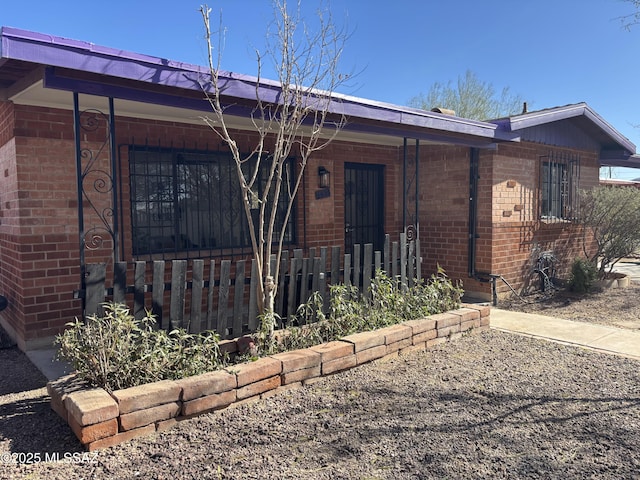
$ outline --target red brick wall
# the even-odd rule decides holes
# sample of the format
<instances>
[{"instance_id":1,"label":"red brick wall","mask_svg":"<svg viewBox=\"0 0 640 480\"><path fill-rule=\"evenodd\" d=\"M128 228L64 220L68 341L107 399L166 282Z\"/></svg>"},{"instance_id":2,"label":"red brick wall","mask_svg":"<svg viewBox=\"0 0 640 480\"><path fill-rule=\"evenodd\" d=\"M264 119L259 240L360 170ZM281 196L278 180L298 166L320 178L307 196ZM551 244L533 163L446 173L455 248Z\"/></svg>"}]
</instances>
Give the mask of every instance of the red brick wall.
<instances>
[{"instance_id":1,"label":"red brick wall","mask_svg":"<svg viewBox=\"0 0 640 480\"><path fill-rule=\"evenodd\" d=\"M548 223L540 220L539 213L539 158L553 151L559 153L567 152L578 153L580 157L580 189L591 188L598 185L599 170L596 152L581 151L577 152L571 150L524 142L519 145L500 145L494 157L493 168L493 195L494 201L492 211L492 273L501 275L518 291L525 289L533 282L537 282L537 276L532 273L534 263L541 251L550 250L558 257L558 273L561 278L567 278L573 258L582 255L582 242L580 232L576 225L570 222L557 221ZM505 283L498 282L498 294L510 293L510 289Z\"/></svg>"},{"instance_id":2,"label":"red brick wall","mask_svg":"<svg viewBox=\"0 0 640 480\"><path fill-rule=\"evenodd\" d=\"M63 126L72 124L72 114L53 110L15 106L13 119L16 136L2 146L2 191L0 198L2 213L0 256L2 272L0 279L1 293L8 298L9 306L1 315L9 330L13 330L21 340L21 346L38 338L50 336L60 331L79 311L79 302L72 299L72 291L78 288L79 278L75 168L72 129ZM4 113L13 111L5 108Z\"/></svg>"},{"instance_id":3,"label":"red brick wall","mask_svg":"<svg viewBox=\"0 0 640 480\"><path fill-rule=\"evenodd\" d=\"M72 112L51 109L1 104L0 111L8 115L0 124L0 139L8 138L0 150L0 170L3 174L0 198L0 258L1 262L0 292L9 298L9 307L2 314L3 321L21 340L21 347L41 342L62 330L64 324L80 314L80 301L72 299L72 292L80 287L75 154ZM304 185L299 194L297 214L297 247L344 246L344 162L356 162L384 165L385 199L385 231L394 234L396 241L401 223L401 181L400 150L396 147L372 146L341 142L336 142L313 155L308 165ZM130 205L129 198L127 145L148 143L156 146L214 150L221 147L219 138L207 127L118 117L116 124L116 143L122 156L122 205L124 244L123 259L132 260ZM82 133L83 145L89 155L97 156L96 168L109 170L108 152L99 153L106 130L101 126L97 131ZM329 198L315 200L318 178L317 171L320 164L331 172L331 194ZM85 229L100 226L101 222L89 207L89 200L84 199ZM95 252L85 251L87 261L109 261L111 244ZM251 134L239 131L236 137L241 149L247 151L251 148ZM109 195L97 195L89 199L100 211L109 205ZM91 192L94 178L90 177L85 182Z\"/></svg>"},{"instance_id":4,"label":"red brick wall","mask_svg":"<svg viewBox=\"0 0 640 480\"><path fill-rule=\"evenodd\" d=\"M561 152L570 150L523 142L518 144L501 144L497 150L480 150L479 162L476 256L475 269L477 273L500 275L517 290L521 290L536 278L531 273L538 251L552 250L558 258L559 274L566 278L573 258L582 255L582 243L579 232L575 225L566 222L542 223L539 217L539 157L548 154L550 150ZM421 206L420 233L423 261L423 274L430 275L440 265L452 279L462 280L466 292L490 298L492 284L471 278L468 271L469 211L469 181L470 153L468 148L456 147L423 147L420 160L427 168L421 167ZM579 153L581 160L581 188L590 188L597 185L599 172L596 153L583 151ZM505 294L511 291L504 282L498 281L498 294Z\"/></svg>"},{"instance_id":5,"label":"red brick wall","mask_svg":"<svg viewBox=\"0 0 640 480\"><path fill-rule=\"evenodd\" d=\"M0 109L0 178L2 185L0 192L0 293L9 297L9 307L1 314L4 322L26 342L35 342L56 333L79 312L80 302L72 299L72 292L79 287L79 265L75 155L72 112L2 103ZM518 145L500 145L498 151L481 151L478 210L477 271L501 274L518 288L522 287L533 245L563 249L567 264L577 247L571 225L541 225L534 211L537 177L532 165L538 163L538 155L548 152L548 147L522 143ZM397 239L402 226L402 148L335 142L311 158L298 204L297 219L298 247L344 246L344 163L351 162L384 165L385 204L383 229ZM489 293L489 285L468 278L469 148L422 145L420 151L420 236L422 243L423 271L426 277L440 264L453 279L463 279L466 290ZM124 259L131 260L131 227L126 146L132 143L214 150L220 146L220 140L208 127L119 117L116 124L117 144L122 155L123 233L125 238ZM598 171L595 153L582 152L582 187L597 184ZM315 199L318 166L323 166L331 172L330 197ZM91 133L83 133L83 143L96 156L105 137L104 128ZM251 134L239 131L236 138L242 150L250 150ZM85 208L87 229L101 223ZM111 245L107 245L102 258L87 253L88 261L103 260ZM104 152L97 162L102 169L109 166ZM96 202L99 209L108 205L104 196Z\"/></svg>"},{"instance_id":6,"label":"red brick wall","mask_svg":"<svg viewBox=\"0 0 640 480\"><path fill-rule=\"evenodd\" d=\"M426 276L436 272L438 264L450 278L463 280L466 286L467 276L468 227L469 205L469 149L464 147L421 146L420 155L420 238L423 261L422 273Z\"/></svg>"},{"instance_id":7,"label":"red brick wall","mask_svg":"<svg viewBox=\"0 0 640 480\"><path fill-rule=\"evenodd\" d=\"M308 174L305 180L305 199L307 207L306 228L306 240L303 236L304 225L299 224L300 242L307 247L314 247L338 245L344 249L345 220L344 215L344 163L364 163L384 166L384 184L385 188L384 211L384 232L396 235L394 240L398 240L398 235L401 229L402 219L401 206L402 192L401 187L402 175L399 149L395 147L356 144L336 141L313 157L308 166ZM317 200L314 194L318 188L318 166L323 166L331 172L331 197Z\"/></svg>"}]
</instances>

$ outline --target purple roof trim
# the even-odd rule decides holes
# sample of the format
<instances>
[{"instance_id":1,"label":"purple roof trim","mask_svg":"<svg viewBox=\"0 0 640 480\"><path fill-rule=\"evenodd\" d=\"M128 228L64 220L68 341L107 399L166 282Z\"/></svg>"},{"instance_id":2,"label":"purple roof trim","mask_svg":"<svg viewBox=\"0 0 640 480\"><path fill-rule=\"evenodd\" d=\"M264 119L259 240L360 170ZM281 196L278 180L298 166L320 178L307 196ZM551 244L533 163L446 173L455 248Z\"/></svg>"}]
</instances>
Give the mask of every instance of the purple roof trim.
<instances>
[{"instance_id":1,"label":"purple roof trim","mask_svg":"<svg viewBox=\"0 0 640 480\"><path fill-rule=\"evenodd\" d=\"M200 90L202 84L208 84L209 69L184 63L99 46L89 43L7 27L3 27L0 33L0 62L4 59L15 59L49 66L60 67L183 89ZM332 103L331 111L351 117L386 122L407 127L427 128L455 134L470 135L492 141L518 141L518 135L502 129L496 124L471 120L343 95L336 94ZM224 94L232 97L254 100L257 78L249 76L226 72L221 72L224 82ZM260 79L259 95L266 101L277 102L279 91L278 82Z\"/></svg>"},{"instance_id":2,"label":"purple roof trim","mask_svg":"<svg viewBox=\"0 0 640 480\"><path fill-rule=\"evenodd\" d=\"M636 152L636 146L613 127L585 103L581 103L546 109L495 120L492 122L506 130L514 132L527 128L572 118L583 116L592 122L610 138L622 147L630 152Z\"/></svg>"}]
</instances>

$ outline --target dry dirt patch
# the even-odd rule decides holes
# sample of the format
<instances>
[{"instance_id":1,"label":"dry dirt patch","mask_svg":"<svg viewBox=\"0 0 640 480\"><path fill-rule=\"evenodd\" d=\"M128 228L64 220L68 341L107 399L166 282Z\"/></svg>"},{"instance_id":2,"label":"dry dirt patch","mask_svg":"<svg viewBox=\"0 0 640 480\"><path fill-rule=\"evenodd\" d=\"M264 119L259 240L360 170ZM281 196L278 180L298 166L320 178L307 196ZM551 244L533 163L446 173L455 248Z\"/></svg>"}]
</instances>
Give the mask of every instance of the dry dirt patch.
<instances>
[{"instance_id":1,"label":"dry dirt patch","mask_svg":"<svg viewBox=\"0 0 640 480\"><path fill-rule=\"evenodd\" d=\"M586 294L577 294L564 290L557 291L550 296L532 295L521 299L515 296L499 303L498 307L504 309L532 313L538 313L565 319L607 325L636 330L640 330L640 285L632 283L628 288L617 288L604 291Z\"/></svg>"}]
</instances>

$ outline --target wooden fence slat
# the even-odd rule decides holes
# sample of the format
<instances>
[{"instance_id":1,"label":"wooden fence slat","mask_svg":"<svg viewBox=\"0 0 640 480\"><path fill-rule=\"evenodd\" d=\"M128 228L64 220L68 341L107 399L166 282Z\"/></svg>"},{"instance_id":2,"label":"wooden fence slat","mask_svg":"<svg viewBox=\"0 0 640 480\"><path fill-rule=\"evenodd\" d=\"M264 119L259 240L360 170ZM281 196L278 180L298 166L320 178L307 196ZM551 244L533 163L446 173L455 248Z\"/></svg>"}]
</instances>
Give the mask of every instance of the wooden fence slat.
<instances>
[{"instance_id":1,"label":"wooden fence slat","mask_svg":"<svg viewBox=\"0 0 640 480\"><path fill-rule=\"evenodd\" d=\"M390 241L390 234L385 234L383 254L384 270L386 272L387 276L391 275L391 270Z\"/></svg>"},{"instance_id":2,"label":"wooden fence slat","mask_svg":"<svg viewBox=\"0 0 640 480\"><path fill-rule=\"evenodd\" d=\"M401 276L400 282L403 289L406 289L407 285L407 272L406 270L407 250L406 233L400 233L400 278Z\"/></svg>"},{"instance_id":3,"label":"wooden fence slat","mask_svg":"<svg viewBox=\"0 0 640 480\"><path fill-rule=\"evenodd\" d=\"M127 286L126 282L127 262L116 262L114 266L113 299L113 303L126 303L126 290Z\"/></svg>"},{"instance_id":4,"label":"wooden fence slat","mask_svg":"<svg viewBox=\"0 0 640 480\"><path fill-rule=\"evenodd\" d=\"M85 312L87 316L94 315L98 315L102 312L100 306L105 300L106 265L107 264L101 263L97 264L90 264L85 267L85 283L86 287L85 298Z\"/></svg>"},{"instance_id":5,"label":"wooden fence slat","mask_svg":"<svg viewBox=\"0 0 640 480\"><path fill-rule=\"evenodd\" d=\"M325 309L325 303L327 299L326 286L327 259L328 251L328 247L321 247L320 252L320 268L318 282L318 290L320 295L323 300L323 309Z\"/></svg>"},{"instance_id":6,"label":"wooden fence slat","mask_svg":"<svg viewBox=\"0 0 640 480\"><path fill-rule=\"evenodd\" d=\"M146 262L142 261L135 261L134 278L134 317L138 320L140 320L146 316L145 305L145 280Z\"/></svg>"},{"instance_id":7,"label":"wooden fence slat","mask_svg":"<svg viewBox=\"0 0 640 480\"><path fill-rule=\"evenodd\" d=\"M149 276L146 262L116 262L113 268L113 283L106 282L106 264L89 264L85 268L87 278L84 295L86 314L102 314L101 305L109 292L114 301L132 302L134 315L139 318L145 314L145 304L151 296L152 311L157 320L155 327L169 329L187 326L192 333L214 329L224 338L242 335L247 327L252 332L257 330L257 297L258 265L252 259L250 272L251 278L247 281L247 259L237 260L235 268L235 280L231 276L232 260L221 260L218 273L215 260L209 260L208 281L205 282L206 260L194 259L191 264L186 260L176 260L172 262L154 261L150 286L146 282ZM366 296L378 269L387 267L402 289L412 285L421 275L420 245L418 239L407 242L406 234L402 233L399 242L390 242L390 235L385 235L384 251L374 251L372 244L354 245L352 253L345 254L341 263L341 246L309 248L313 256L305 258L302 249L282 252L275 309L281 319L294 316L300 303L306 303L314 290L323 298L325 311L329 306L328 283L355 286ZM128 271L133 267L133 285L127 283ZM165 290L170 290L170 304L165 306ZM206 317L204 310L204 290L207 286ZM170 283L168 283L165 268L171 268ZM275 256L270 256L271 268L275 267ZM185 312L185 306L190 299L190 312ZM233 295L233 305L229 306L229 298ZM233 282L235 291L230 291Z\"/></svg>"},{"instance_id":8,"label":"wooden fence slat","mask_svg":"<svg viewBox=\"0 0 640 480\"><path fill-rule=\"evenodd\" d=\"M368 243L364 245L363 260L363 276L362 291L365 298L370 298L370 291L372 276L373 250L373 244Z\"/></svg>"},{"instance_id":9,"label":"wooden fence slat","mask_svg":"<svg viewBox=\"0 0 640 480\"><path fill-rule=\"evenodd\" d=\"M326 271L328 248L326 247L321 247L320 249L321 269L322 271Z\"/></svg>"},{"instance_id":10,"label":"wooden fence slat","mask_svg":"<svg viewBox=\"0 0 640 480\"><path fill-rule=\"evenodd\" d=\"M312 281L311 290L307 292L305 297L301 298L301 303L306 303L313 292L317 291L321 293L321 283L320 279L322 270L322 261L321 257L317 257L313 259L312 268Z\"/></svg>"},{"instance_id":11,"label":"wooden fence slat","mask_svg":"<svg viewBox=\"0 0 640 480\"><path fill-rule=\"evenodd\" d=\"M352 259L353 269L353 273L352 284L361 291L361 248L360 244L355 244L353 247L353 255Z\"/></svg>"},{"instance_id":12,"label":"wooden fence slat","mask_svg":"<svg viewBox=\"0 0 640 480\"><path fill-rule=\"evenodd\" d=\"M200 259L194 259L192 265L192 278L191 303L189 327L189 331L192 333L200 333L202 329L202 298L204 283L204 261Z\"/></svg>"},{"instance_id":13,"label":"wooden fence slat","mask_svg":"<svg viewBox=\"0 0 640 480\"><path fill-rule=\"evenodd\" d=\"M215 311L216 313L215 304L215 299L214 295L215 291L215 260L212 259L210 262L209 283L207 295L207 312L206 325L205 330L216 330Z\"/></svg>"},{"instance_id":14,"label":"wooden fence slat","mask_svg":"<svg viewBox=\"0 0 640 480\"><path fill-rule=\"evenodd\" d=\"M238 260L236 264L234 292L234 304L231 336L238 337L242 336L244 313L243 311L244 299L245 268L246 260Z\"/></svg>"},{"instance_id":15,"label":"wooden fence slat","mask_svg":"<svg viewBox=\"0 0 640 480\"><path fill-rule=\"evenodd\" d=\"M286 250L282 252L279 275L279 281L278 294L276 297L276 310L283 320L286 313L284 309L284 303L286 290L288 269L289 261L289 252Z\"/></svg>"},{"instance_id":16,"label":"wooden fence slat","mask_svg":"<svg viewBox=\"0 0 640 480\"><path fill-rule=\"evenodd\" d=\"M271 275L273 276L275 272L276 268L276 264L277 258L276 254L271 254L270 256L270 260L269 264Z\"/></svg>"},{"instance_id":17,"label":"wooden fence slat","mask_svg":"<svg viewBox=\"0 0 640 480\"><path fill-rule=\"evenodd\" d=\"M347 253L345 253L344 260L344 270L343 281L344 285L348 287L352 285L351 280L351 254Z\"/></svg>"},{"instance_id":18,"label":"wooden fence slat","mask_svg":"<svg viewBox=\"0 0 640 480\"><path fill-rule=\"evenodd\" d=\"M172 260L172 266L171 287L169 321L171 329L182 328L184 325L185 291L186 287L186 276L187 260Z\"/></svg>"},{"instance_id":19,"label":"wooden fence slat","mask_svg":"<svg viewBox=\"0 0 640 480\"><path fill-rule=\"evenodd\" d=\"M297 284L298 285L297 277L302 268L302 259L295 257L291 259L290 277L289 282L288 302L287 309L287 316L290 320L295 313L297 308L296 299L298 292Z\"/></svg>"},{"instance_id":20,"label":"wooden fence slat","mask_svg":"<svg viewBox=\"0 0 640 480\"><path fill-rule=\"evenodd\" d=\"M305 258L302 260L301 279L299 291L299 297L296 298L296 303L301 304L305 302L308 297L309 291L309 280L312 275L313 271L313 265L314 257L310 258Z\"/></svg>"},{"instance_id":21,"label":"wooden fence slat","mask_svg":"<svg viewBox=\"0 0 640 480\"><path fill-rule=\"evenodd\" d=\"M397 282L399 273L398 269L399 265L398 266L399 258L399 250L398 252L399 247L398 242L393 242L392 245L392 276Z\"/></svg>"},{"instance_id":22,"label":"wooden fence slat","mask_svg":"<svg viewBox=\"0 0 640 480\"><path fill-rule=\"evenodd\" d=\"M165 261L157 260L153 262L152 298L152 313L156 320L156 327L166 330L167 326L163 319L163 309L165 285L164 274L165 276Z\"/></svg>"},{"instance_id":23,"label":"wooden fence slat","mask_svg":"<svg viewBox=\"0 0 640 480\"><path fill-rule=\"evenodd\" d=\"M331 285L336 285L340 283L340 246L333 246L331 253L331 260L330 281Z\"/></svg>"},{"instance_id":24,"label":"wooden fence slat","mask_svg":"<svg viewBox=\"0 0 640 480\"><path fill-rule=\"evenodd\" d=\"M250 331L255 331L257 328L257 316L258 312L257 297L258 273L258 266L256 260L252 258L251 263L251 270L249 298L248 315L248 327Z\"/></svg>"},{"instance_id":25,"label":"wooden fence slat","mask_svg":"<svg viewBox=\"0 0 640 480\"><path fill-rule=\"evenodd\" d=\"M216 331L218 332L221 337L226 338L229 334L227 327L227 311L230 282L230 276L231 260L222 260L221 263L220 274L219 291L218 299L219 299Z\"/></svg>"}]
</instances>

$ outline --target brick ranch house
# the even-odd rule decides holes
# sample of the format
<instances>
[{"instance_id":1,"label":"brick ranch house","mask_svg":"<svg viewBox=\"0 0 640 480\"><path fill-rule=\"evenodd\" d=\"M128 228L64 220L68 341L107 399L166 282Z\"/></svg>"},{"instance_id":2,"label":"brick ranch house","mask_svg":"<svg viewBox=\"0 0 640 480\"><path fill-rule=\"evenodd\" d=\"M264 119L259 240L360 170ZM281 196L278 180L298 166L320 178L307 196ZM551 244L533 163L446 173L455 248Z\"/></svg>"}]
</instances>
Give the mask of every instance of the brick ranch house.
<instances>
[{"instance_id":1,"label":"brick ranch house","mask_svg":"<svg viewBox=\"0 0 640 480\"><path fill-rule=\"evenodd\" d=\"M237 257L249 254L245 222L238 209L228 151L200 118L210 110L199 85L209 74L204 68L6 27L0 32L0 292L9 302L0 315L1 324L23 350L46 346L65 323L82 314L82 301L72 295L82 287L81 273L84 262ZM532 263L541 250L553 250L564 270L581 249L572 220L576 191L596 185L601 165L636 166L635 146L584 103L483 122L347 96L337 96L331 108L347 117L347 125L334 142L311 158L287 236L291 249L339 245L346 252L356 243L372 243L380 249L385 232L397 240L401 231L410 231L420 239L423 276L430 276L440 264L451 278L462 280L466 292L489 299L492 293L491 279L501 277L517 290L531 282ZM256 93L255 78L225 73L227 103L236 107L231 123L241 146L249 150L253 136L246 118ZM279 86L266 81L256 90L268 97ZM496 282L496 294L508 293L506 282ZM330 185L320 186L321 175Z\"/></svg>"}]
</instances>

